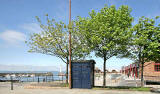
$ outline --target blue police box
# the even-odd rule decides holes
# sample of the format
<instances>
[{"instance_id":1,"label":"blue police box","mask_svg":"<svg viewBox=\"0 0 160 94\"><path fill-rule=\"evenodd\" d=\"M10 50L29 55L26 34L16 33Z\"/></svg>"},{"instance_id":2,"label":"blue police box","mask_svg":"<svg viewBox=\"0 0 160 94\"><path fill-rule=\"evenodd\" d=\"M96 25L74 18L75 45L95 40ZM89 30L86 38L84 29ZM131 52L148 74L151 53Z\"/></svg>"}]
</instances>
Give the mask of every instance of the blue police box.
<instances>
[{"instance_id":1,"label":"blue police box","mask_svg":"<svg viewBox=\"0 0 160 94\"><path fill-rule=\"evenodd\" d=\"M94 75L95 61L93 60L80 60L78 61L72 61L71 64L72 69L71 70L72 76L71 74L72 88L82 88L91 89L94 85Z\"/></svg>"}]
</instances>

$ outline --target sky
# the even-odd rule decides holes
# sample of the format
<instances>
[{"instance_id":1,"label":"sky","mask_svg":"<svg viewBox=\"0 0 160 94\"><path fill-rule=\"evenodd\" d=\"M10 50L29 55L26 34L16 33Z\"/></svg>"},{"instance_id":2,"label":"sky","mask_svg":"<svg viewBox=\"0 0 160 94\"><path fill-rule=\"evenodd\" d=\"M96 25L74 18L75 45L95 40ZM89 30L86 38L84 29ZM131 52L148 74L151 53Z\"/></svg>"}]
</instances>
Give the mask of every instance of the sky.
<instances>
[{"instance_id":1,"label":"sky","mask_svg":"<svg viewBox=\"0 0 160 94\"><path fill-rule=\"evenodd\" d=\"M41 22L45 22L45 14L48 14L50 18L54 18L57 21L62 21L67 24L68 24L69 20L68 21L69 15L69 0L0 0L0 65L9 66L25 66L23 65L32 66L56 66L56 68L52 70L57 70L59 66L63 66L64 68L62 69L65 69L65 65L59 58L47 55L36 53L28 53L29 47L25 44L24 40L25 42L28 39L30 34L40 32L41 30L35 16L37 16L43 21ZM89 12L93 9L97 11L104 7L105 3L109 6L114 5L118 8L122 5L128 5L132 10L131 14L134 18L134 20L133 24L136 24L139 17L144 16L152 18L156 16L160 16L160 0L72 0L71 4L72 8L71 7L72 13L71 11L72 20L73 20L78 16L84 17L88 17L89 16ZM125 65L125 66L133 62L135 62L134 61L127 59L121 59L114 57L113 57L108 60L107 61L106 68L109 70L115 69L118 70L123 66ZM92 60L93 58L96 62L96 67L103 68L103 59L96 57L93 54Z\"/></svg>"}]
</instances>

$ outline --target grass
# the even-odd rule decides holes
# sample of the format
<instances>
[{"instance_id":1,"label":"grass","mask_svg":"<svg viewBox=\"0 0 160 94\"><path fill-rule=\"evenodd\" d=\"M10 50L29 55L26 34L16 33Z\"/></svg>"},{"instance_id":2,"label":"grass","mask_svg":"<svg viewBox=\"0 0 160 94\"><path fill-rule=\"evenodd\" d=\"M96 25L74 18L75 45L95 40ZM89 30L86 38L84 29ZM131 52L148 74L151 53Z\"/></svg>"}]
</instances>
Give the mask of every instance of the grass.
<instances>
[{"instance_id":1,"label":"grass","mask_svg":"<svg viewBox=\"0 0 160 94\"><path fill-rule=\"evenodd\" d=\"M69 87L69 84L63 83L59 85L61 86L59 87Z\"/></svg>"},{"instance_id":2,"label":"grass","mask_svg":"<svg viewBox=\"0 0 160 94\"><path fill-rule=\"evenodd\" d=\"M115 87L111 87L107 86L109 87L95 87L92 89L101 90L125 90L138 91L150 91L151 88L147 87L133 87L121 86Z\"/></svg>"},{"instance_id":3,"label":"grass","mask_svg":"<svg viewBox=\"0 0 160 94\"><path fill-rule=\"evenodd\" d=\"M150 91L151 88L147 87L139 87L137 88L133 87L135 88L130 88L131 90L140 91Z\"/></svg>"},{"instance_id":4,"label":"grass","mask_svg":"<svg viewBox=\"0 0 160 94\"><path fill-rule=\"evenodd\" d=\"M53 82L45 82L41 83L34 83L29 85L34 86L41 86L54 87L68 87L69 85L65 83Z\"/></svg>"}]
</instances>

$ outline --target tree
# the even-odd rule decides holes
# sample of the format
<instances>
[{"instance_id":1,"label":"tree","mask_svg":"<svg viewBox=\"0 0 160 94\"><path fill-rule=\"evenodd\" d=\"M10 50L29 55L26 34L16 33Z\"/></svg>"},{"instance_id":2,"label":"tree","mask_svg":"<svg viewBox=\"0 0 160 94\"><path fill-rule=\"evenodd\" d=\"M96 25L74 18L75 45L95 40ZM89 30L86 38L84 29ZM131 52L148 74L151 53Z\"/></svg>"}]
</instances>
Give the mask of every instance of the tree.
<instances>
[{"instance_id":1,"label":"tree","mask_svg":"<svg viewBox=\"0 0 160 94\"><path fill-rule=\"evenodd\" d=\"M40 23L40 26L42 29L41 33L35 33L31 34L29 40L28 39L27 43L30 48L29 52L41 53L44 54L58 57L59 58L65 63L66 63L66 83L68 83L68 73L69 55L69 42L68 44L69 36L69 30L67 26L62 22L57 22L53 19L49 19L48 15L46 15L47 20L47 24L42 24L41 20L37 17L36 17L38 22ZM73 28L72 30L72 48L71 46L72 52L72 60L80 59L84 59L89 53L89 51L84 47L86 47L85 44L80 41L81 38L79 36L81 35L77 35L80 33L74 31L75 29L73 27L75 26L73 24L70 28L72 27Z\"/></svg>"},{"instance_id":2,"label":"tree","mask_svg":"<svg viewBox=\"0 0 160 94\"><path fill-rule=\"evenodd\" d=\"M130 14L131 10L128 6L121 6L120 8L116 9L115 6L112 6L108 7L106 6L103 8L98 12L96 12L93 10L89 13L90 17L86 18L78 17L78 18L76 22L76 26L77 31L81 32L81 33L84 37L87 42L86 42L90 48L94 52L97 57L99 57L103 58L104 62L103 69L104 72L103 77L103 86L107 85L106 84L106 61L113 56L115 56L123 50L123 46L127 43L127 41L130 37L131 33L128 33L128 29L131 28L131 24L133 19ZM121 44L121 46L118 45Z\"/></svg>"},{"instance_id":3,"label":"tree","mask_svg":"<svg viewBox=\"0 0 160 94\"><path fill-rule=\"evenodd\" d=\"M138 58L136 59L138 60L141 67L141 86L143 87L144 83L143 85L144 80L143 77L143 73L144 63L148 61L160 61L160 48L159 50L160 44L160 24L157 26L156 27L155 19L150 19L145 17L141 17L138 22L133 28L132 31L133 31L133 35L132 46L130 46L130 53L132 53L132 57Z\"/></svg>"},{"instance_id":4,"label":"tree","mask_svg":"<svg viewBox=\"0 0 160 94\"><path fill-rule=\"evenodd\" d=\"M143 16L144 17L139 18L139 20L137 24L131 29L132 35L130 39L125 47L126 50L118 56L122 58L125 57L126 57L131 59L138 63L141 68L140 73L141 71L141 87L143 87L143 81L144 83L143 77L143 73L144 63L148 61L153 61L157 62L160 61L160 43L160 24L156 26L156 20L159 17L156 17L156 19L150 19Z\"/></svg>"}]
</instances>

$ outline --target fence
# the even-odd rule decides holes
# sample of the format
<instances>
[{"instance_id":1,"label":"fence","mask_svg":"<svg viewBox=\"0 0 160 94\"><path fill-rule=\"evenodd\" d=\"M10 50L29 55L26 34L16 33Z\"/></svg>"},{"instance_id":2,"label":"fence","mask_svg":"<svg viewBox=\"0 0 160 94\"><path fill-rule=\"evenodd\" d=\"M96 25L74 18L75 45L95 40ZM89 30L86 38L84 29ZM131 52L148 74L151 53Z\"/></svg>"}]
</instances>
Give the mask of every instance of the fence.
<instances>
[{"instance_id":1,"label":"fence","mask_svg":"<svg viewBox=\"0 0 160 94\"><path fill-rule=\"evenodd\" d=\"M144 75L145 84L148 85L160 85L160 76L152 76Z\"/></svg>"},{"instance_id":2,"label":"fence","mask_svg":"<svg viewBox=\"0 0 160 94\"><path fill-rule=\"evenodd\" d=\"M65 80L66 78L66 76L64 75L55 75L51 76L35 76L31 77L29 76L17 77L13 77L14 76L9 77L0 77L0 82L7 82L11 80L11 77L12 77L12 80L14 82L46 82L57 81L61 81L61 82Z\"/></svg>"},{"instance_id":3,"label":"fence","mask_svg":"<svg viewBox=\"0 0 160 94\"><path fill-rule=\"evenodd\" d=\"M138 78L137 79L136 75L132 76L128 76L127 74L117 73L106 73L106 86L112 86L116 87L121 86L133 87L137 87L141 86L141 81L140 77ZM152 86L155 85L159 85L160 88L160 76L152 76L144 75L144 82L145 86L152 85ZM103 86L103 73L95 73L95 86Z\"/></svg>"},{"instance_id":4,"label":"fence","mask_svg":"<svg viewBox=\"0 0 160 94\"><path fill-rule=\"evenodd\" d=\"M0 87L6 87L11 88L12 91L15 87L23 86L26 87L36 87L34 86L43 87L41 86L48 87L65 87L67 86L66 81L66 76L64 75L55 75L49 76L51 75L46 76L48 75L38 76L39 75L35 76L13 76L15 77L11 76L10 77L8 76L9 77L0 76Z\"/></svg>"},{"instance_id":5,"label":"fence","mask_svg":"<svg viewBox=\"0 0 160 94\"><path fill-rule=\"evenodd\" d=\"M66 76L64 75L53 75L51 76L32 76L16 77L12 77L12 79L10 78L2 77L1 75L0 80L2 82L7 82L5 83L11 85L13 84L15 86L29 84L31 86L45 86L58 87L62 87L66 86ZM108 73L110 72L106 73L106 86L111 86L115 87L122 86L137 87L141 85L141 79L133 76L129 76L128 78L128 75L120 73L116 72L118 73ZM150 76L144 75L144 79L145 85L160 85L160 76ZM95 78L94 81L94 86L103 86L103 73L95 73L94 78ZM13 83L10 83L11 79Z\"/></svg>"},{"instance_id":6,"label":"fence","mask_svg":"<svg viewBox=\"0 0 160 94\"><path fill-rule=\"evenodd\" d=\"M131 84L126 83L130 80L126 78L128 77L120 73L106 73L106 86L130 86L128 85L132 86L130 85L135 86L136 86L134 82L136 81L134 79L132 84L132 82L129 83ZM103 86L103 74L101 73L97 74L96 72L95 77L95 86Z\"/></svg>"}]
</instances>

